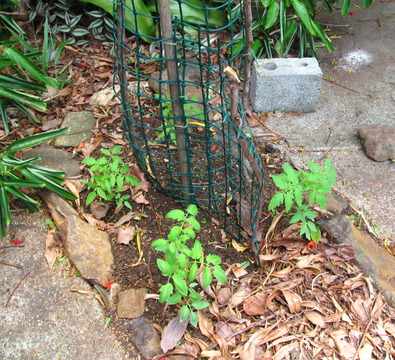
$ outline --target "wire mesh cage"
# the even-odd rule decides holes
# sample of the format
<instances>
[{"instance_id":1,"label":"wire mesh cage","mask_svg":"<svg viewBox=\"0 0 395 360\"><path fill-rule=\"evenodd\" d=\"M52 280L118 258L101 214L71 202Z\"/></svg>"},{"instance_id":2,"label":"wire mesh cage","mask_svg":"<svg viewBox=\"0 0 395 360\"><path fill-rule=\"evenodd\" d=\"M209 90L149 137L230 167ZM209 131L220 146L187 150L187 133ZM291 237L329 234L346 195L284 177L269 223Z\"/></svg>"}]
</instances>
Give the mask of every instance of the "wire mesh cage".
<instances>
[{"instance_id":1,"label":"wire mesh cage","mask_svg":"<svg viewBox=\"0 0 395 360\"><path fill-rule=\"evenodd\" d=\"M259 235L259 220L261 215L263 183L262 164L253 143L242 104L236 104L240 121L236 124L230 113L231 101L229 81L224 68L229 67L237 71L242 68L244 35L242 6L233 0L207 1L193 0L154 0L147 5L143 2L127 0L115 2L114 17L116 26L115 41L115 54L116 58L115 85L120 87L119 96L124 110L124 129L134 151L139 165L157 189L186 203L194 203L202 208L220 214L222 228L233 238L240 242L251 241L255 252L258 246Z\"/></svg>"}]
</instances>

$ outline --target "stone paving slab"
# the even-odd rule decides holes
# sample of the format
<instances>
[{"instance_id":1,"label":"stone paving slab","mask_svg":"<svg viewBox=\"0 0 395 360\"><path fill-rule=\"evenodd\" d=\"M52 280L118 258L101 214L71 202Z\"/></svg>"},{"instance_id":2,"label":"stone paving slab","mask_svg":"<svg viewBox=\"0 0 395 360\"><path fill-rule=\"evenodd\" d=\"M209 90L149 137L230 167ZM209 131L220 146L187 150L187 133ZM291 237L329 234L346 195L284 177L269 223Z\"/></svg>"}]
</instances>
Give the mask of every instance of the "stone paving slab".
<instances>
[{"instance_id":1,"label":"stone paving slab","mask_svg":"<svg viewBox=\"0 0 395 360\"><path fill-rule=\"evenodd\" d=\"M45 224L46 216L41 213L29 213L13 217L13 221L9 228L12 239L8 236L0 244L4 244L9 241L26 237L23 248L5 249L0 249L0 261L24 266L21 269L0 264L2 290L0 294L0 360L46 360L50 359L63 360L79 359L90 360L120 360L129 358L115 338L110 328L105 328L105 317L99 304L94 297L71 292L70 289L92 290L84 280L75 276L69 278L67 265L63 263L56 265L50 272L44 257L47 228ZM25 279L10 298L11 293L27 274Z\"/></svg>"}]
</instances>

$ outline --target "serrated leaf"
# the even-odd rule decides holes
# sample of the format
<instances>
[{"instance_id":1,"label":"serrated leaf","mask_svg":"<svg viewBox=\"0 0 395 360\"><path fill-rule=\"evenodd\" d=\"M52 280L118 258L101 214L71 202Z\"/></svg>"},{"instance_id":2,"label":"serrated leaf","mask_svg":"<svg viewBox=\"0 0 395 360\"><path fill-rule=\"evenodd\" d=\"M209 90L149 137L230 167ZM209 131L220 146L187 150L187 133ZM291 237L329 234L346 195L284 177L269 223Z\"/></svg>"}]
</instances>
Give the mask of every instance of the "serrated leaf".
<instances>
[{"instance_id":1,"label":"serrated leaf","mask_svg":"<svg viewBox=\"0 0 395 360\"><path fill-rule=\"evenodd\" d=\"M185 279L180 276L175 274L172 277L174 284L178 292L180 292L181 295L186 296L187 296L188 292L188 287L186 282Z\"/></svg>"},{"instance_id":2,"label":"serrated leaf","mask_svg":"<svg viewBox=\"0 0 395 360\"><path fill-rule=\"evenodd\" d=\"M200 223L194 218L190 217L186 219L186 223L187 222L191 225L194 230L199 231L201 230L201 226Z\"/></svg>"},{"instance_id":3,"label":"serrated leaf","mask_svg":"<svg viewBox=\"0 0 395 360\"><path fill-rule=\"evenodd\" d=\"M96 197L96 193L94 192L90 192L87 197L86 200L86 206L88 206L94 201Z\"/></svg>"},{"instance_id":4,"label":"serrated leaf","mask_svg":"<svg viewBox=\"0 0 395 360\"><path fill-rule=\"evenodd\" d=\"M188 260L187 256L185 254L181 253L177 258L178 264L181 269L185 269L185 268L187 265L189 261Z\"/></svg>"},{"instance_id":5,"label":"serrated leaf","mask_svg":"<svg viewBox=\"0 0 395 360\"><path fill-rule=\"evenodd\" d=\"M212 254L208 254L206 257L206 261L208 264L219 265L221 263L221 259L218 255Z\"/></svg>"},{"instance_id":6,"label":"serrated leaf","mask_svg":"<svg viewBox=\"0 0 395 360\"><path fill-rule=\"evenodd\" d=\"M159 291L160 292L159 299L160 302L163 303L167 302L172 294L173 294L174 287L173 286L171 283L167 283L166 285L162 285Z\"/></svg>"},{"instance_id":7,"label":"serrated leaf","mask_svg":"<svg viewBox=\"0 0 395 360\"><path fill-rule=\"evenodd\" d=\"M194 262L191 266L189 270L188 280L191 282L195 280L198 272L198 267L197 263Z\"/></svg>"},{"instance_id":8,"label":"serrated leaf","mask_svg":"<svg viewBox=\"0 0 395 360\"><path fill-rule=\"evenodd\" d=\"M188 317L190 313L190 309L187 305L183 305L181 308L180 313L180 322L181 322L185 321Z\"/></svg>"},{"instance_id":9,"label":"serrated leaf","mask_svg":"<svg viewBox=\"0 0 395 360\"><path fill-rule=\"evenodd\" d=\"M214 276L222 285L226 284L227 280L226 274L224 270L222 269L220 265L215 265L214 268Z\"/></svg>"},{"instance_id":10,"label":"serrated leaf","mask_svg":"<svg viewBox=\"0 0 395 360\"><path fill-rule=\"evenodd\" d=\"M196 240L192 249L191 253L191 257L196 260L200 259L201 258L203 254L203 250L202 246L200 242Z\"/></svg>"},{"instance_id":11,"label":"serrated leaf","mask_svg":"<svg viewBox=\"0 0 395 360\"><path fill-rule=\"evenodd\" d=\"M169 263L162 259L158 258L157 261L157 263L158 267L164 276L169 276L172 274L173 268Z\"/></svg>"},{"instance_id":12,"label":"serrated leaf","mask_svg":"<svg viewBox=\"0 0 395 360\"><path fill-rule=\"evenodd\" d=\"M179 226L173 226L170 231L168 235L168 239L172 241L176 240L180 235L182 231L182 228Z\"/></svg>"},{"instance_id":13,"label":"serrated leaf","mask_svg":"<svg viewBox=\"0 0 395 360\"><path fill-rule=\"evenodd\" d=\"M195 327L197 327L199 318L198 319L198 315L197 312L193 311L191 311L189 315L189 322Z\"/></svg>"},{"instance_id":14,"label":"serrated leaf","mask_svg":"<svg viewBox=\"0 0 395 360\"><path fill-rule=\"evenodd\" d=\"M202 284L203 288L205 288L209 286L212 282L212 275L210 267L206 266L203 271L202 274Z\"/></svg>"},{"instance_id":15,"label":"serrated leaf","mask_svg":"<svg viewBox=\"0 0 395 360\"><path fill-rule=\"evenodd\" d=\"M188 209L186 209L188 213L194 216L196 216L198 213L198 209L196 205L195 204L191 204L186 208Z\"/></svg>"},{"instance_id":16,"label":"serrated leaf","mask_svg":"<svg viewBox=\"0 0 395 360\"><path fill-rule=\"evenodd\" d=\"M167 303L168 305L172 305L176 304L180 302L182 298L180 293L176 293L172 295L167 301Z\"/></svg>"},{"instance_id":17,"label":"serrated leaf","mask_svg":"<svg viewBox=\"0 0 395 360\"><path fill-rule=\"evenodd\" d=\"M269 211L271 211L276 208L283 204L284 198L284 194L281 192L279 192L274 195L270 201L268 208Z\"/></svg>"},{"instance_id":18,"label":"serrated leaf","mask_svg":"<svg viewBox=\"0 0 395 360\"><path fill-rule=\"evenodd\" d=\"M183 220L185 216L183 211L179 209L172 209L166 216L166 218L176 220L181 221Z\"/></svg>"},{"instance_id":19,"label":"serrated leaf","mask_svg":"<svg viewBox=\"0 0 395 360\"><path fill-rule=\"evenodd\" d=\"M160 249L160 251L164 251L163 249L167 248L168 244L168 241L165 239L156 239L151 245L151 247L157 250Z\"/></svg>"},{"instance_id":20,"label":"serrated leaf","mask_svg":"<svg viewBox=\"0 0 395 360\"><path fill-rule=\"evenodd\" d=\"M205 301L195 301L191 303L191 307L192 305L196 310L200 310L205 308L209 306L210 304L209 302Z\"/></svg>"}]
</instances>

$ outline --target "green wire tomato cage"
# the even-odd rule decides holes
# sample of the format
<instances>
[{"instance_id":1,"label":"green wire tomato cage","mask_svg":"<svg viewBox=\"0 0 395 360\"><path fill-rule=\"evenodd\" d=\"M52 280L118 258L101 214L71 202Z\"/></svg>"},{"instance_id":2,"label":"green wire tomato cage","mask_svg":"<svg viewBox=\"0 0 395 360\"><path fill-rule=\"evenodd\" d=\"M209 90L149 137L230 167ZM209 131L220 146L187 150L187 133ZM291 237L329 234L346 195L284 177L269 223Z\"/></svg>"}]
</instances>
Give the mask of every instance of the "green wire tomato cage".
<instances>
[{"instance_id":1,"label":"green wire tomato cage","mask_svg":"<svg viewBox=\"0 0 395 360\"><path fill-rule=\"evenodd\" d=\"M261 160L254 146L245 113L241 104L233 104L238 110L238 125L231 116L231 82L226 75L226 68L239 72L243 67L244 32L242 7L234 0L205 1L195 0L153 0L147 4L142 1L116 1L114 5L115 33L115 87L124 110L124 131L133 149L139 165L157 189L185 203L195 203L201 208L219 215L222 228L233 238L242 243L250 241L256 254L260 237L259 223L262 207L263 176Z\"/></svg>"}]
</instances>

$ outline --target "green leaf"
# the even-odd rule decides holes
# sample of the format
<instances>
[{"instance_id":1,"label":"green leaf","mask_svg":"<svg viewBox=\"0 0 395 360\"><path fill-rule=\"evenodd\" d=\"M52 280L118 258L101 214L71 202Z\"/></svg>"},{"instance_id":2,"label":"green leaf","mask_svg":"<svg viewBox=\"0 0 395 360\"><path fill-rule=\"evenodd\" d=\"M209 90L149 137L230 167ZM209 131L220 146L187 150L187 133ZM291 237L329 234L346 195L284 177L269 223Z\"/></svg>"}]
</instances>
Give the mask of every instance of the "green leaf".
<instances>
[{"instance_id":1,"label":"green leaf","mask_svg":"<svg viewBox=\"0 0 395 360\"><path fill-rule=\"evenodd\" d=\"M317 244L320 240L322 235L321 231L319 227L316 227L316 231L311 230L311 239Z\"/></svg>"},{"instance_id":2,"label":"green leaf","mask_svg":"<svg viewBox=\"0 0 395 360\"><path fill-rule=\"evenodd\" d=\"M211 269L207 266L206 266L203 271L202 274L202 287L204 288L208 287L211 284L212 280L212 276Z\"/></svg>"},{"instance_id":3,"label":"green leaf","mask_svg":"<svg viewBox=\"0 0 395 360\"><path fill-rule=\"evenodd\" d=\"M21 139L13 141L6 149L6 153L11 153L41 144L60 136L68 133L70 128L63 128L56 130L47 132L34 135Z\"/></svg>"},{"instance_id":4,"label":"green leaf","mask_svg":"<svg viewBox=\"0 0 395 360\"><path fill-rule=\"evenodd\" d=\"M278 18L280 5L279 4L277 1L272 1L268 9L267 14L266 21L264 29L266 30L270 28L274 25Z\"/></svg>"},{"instance_id":5,"label":"green leaf","mask_svg":"<svg viewBox=\"0 0 395 360\"><path fill-rule=\"evenodd\" d=\"M184 220L185 215L183 211L178 209L172 209L166 216L166 218L180 221Z\"/></svg>"},{"instance_id":6,"label":"green leaf","mask_svg":"<svg viewBox=\"0 0 395 360\"><path fill-rule=\"evenodd\" d=\"M181 234L182 232L182 228L179 226L173 226L170 231L168 235L168 239L172 241L176 240Z\"/></svg>"},{"instance_id":7,"label":"green leaf","mask_svg":"<svg viewBox=\"0 0 395 360\"><path fill-rule=\"evenodd\" d=\"M173 285L170 283L165 284L167 285L162 285L160 288L159 292L160 292L159 298L159 302L164 303L168 301L173 293L174 289Z\"/></svg>"},{"instance_id":8,"label":"green leaf","mask_svg":"<svg viewBox=\"0 0 395 360\"><path fill-rule=\"evenodd\" d=\"M45 111L46 109L46 103L40 100L34 99L33 97L18 91L14 91L10 89L8 89L0 88L0 96L4 97L11 100L18 101L25 104L29 106L35 107L41 111Z\"/></svg>"},{"instance_id":9,"label":"green leaf","mask_svg":"<svg viewBox=\"0 0 395 360\"><path fill-rule=\"evenodd\" d=\"M310 34L315 35L316 35L316 31L313 27L311 18L306 6L302 1L298 0L291 0L291 2L295 10L295 11L300 19L306 27Z\"/></svg>"},{"instance_id":10,"label":"green leaf","mask_svg":"<svg viewBox=\"0 0 395 360\"><path fill-rule=\"evenodd\" d=\"M180 254L179 255L177 259L178 264L180 268L181 269L185 269L188 264L189 261L186 255L182 253Z\"/></svg>"},{"instance_id":11,"label":"green leaf","mask_svg":"<svg viewBox=\"0 0 395 360\"><path fill-rule=\"evenodd\" d=\"M188 292L188 287L186 282L185 279L180 276L176 274L172 276L172 277L175 287L179 293L180 292L182 296L187 296Z\"/></svg>"},{"instance_id":12,"label":"green leaf","mask_svg":"<svg viewBox=\"0 0 395 360\"><path fill-rule=\"evenodd\" d=\"M96 190L97 194L98 195L104 200L108 200L107 194L105 192L102 188L98 187Z\"/></svg>"},{"instance_id":13,"label":"green leaf","mask_svg":"<svg viewBox=\"0 0 395 360\"><path fill-rule=\"evenodd\" d=\"M197 312L193 311L191 311L189 315L190 316L189 320L191 325L193 325L195 327L199 326L198 325L198 316Z\"/></svg>"},{"instance_id":14,"label":"green leaf","mask_svg":"<svg viewBox=\"0 0 395 360\"><path fill-rule=\"evenodd\" d=\"M191 282L195 280L197 276L198 270L198 266L196 262L194 262L191 266L189 270L188 280Z\"/></svg>"},{"instance_id":15,"label":"green leaf","mask_svg":"<svg viewBox=\"0 0 395 360\"><path fill-rule=\"evenodd\" d=\"M326 46L326 47L329 52L333 52L334 50L334 48L330 38L329 38L323 30L320 24L316 20L312 20L312 25L315 30L317 36L323 41Z\"/></svg>"},{"instance_id":16,"label":"green leaf","mask_svg":"<svg viewBox=\"0 0 395 360\"><path fill-rule=\"evenodd\" d=\"M193 259L198 260L203 256L203 249L201 243L197 240L196 240L192 249L191 256Z\"/></svg>"},{"instance_id":17,"label":"green leaf","mask_svg":"<svg viewBox=\"0 0 395 360\"><path fill-rule=\"evenodd\" d=\"M190 217L186 219L186 223L187 222L191 225L194 230L199 231L201 230L201 226L200 223L194 218Z\"/></svg>"},{"instance_id":18,"label":"green leaf","mask_svg":"<svg viewBox=\"0 0 395 360\"><path fill-rule=\"evenodd\" d=\"M39 69L30 59L17 49L13 48L6 48L3 53L7 57L13 61L39 80L44 83L48 85L57 89L58 87L57 80L50 78Z\"/></svg>"},{"instance_id":19,"label":"green leaf","mask_svg":"<svg viewBox=\"0 0 395 360\"><path fill-rule=\"evenodd\" d=\"M11 75L5 74L1 74L0 72L0 87L19 89L27 91L28 90L44 92L48 90L47 89L45 85L37 82L33 82L27 81Z\"/></svg>"},{"instance_id":20,"label":"green leaf","mask_svg":"<svg viewBox=\"0 0 395 360\"><path fill-rule=\"evenodd\" d=\"M293 205L294 201L293 195L291 191L288 192L284 194L284 199L285 209L287 213L290 212L291 209Z\"/></svg>"},{"instance_id":21,"label":"green leaf","mask_svg":"<svg viewBox=\"0 0 395 360\"><path fill-rule=\"evenodd\" d=\"M197 216L198 212L198 209L196 205L195 204L191 204L187 207L186 211L190 214L194 216Z\"/></svg>"},{"instance_id":22,"label":"green leaf","mask_svg":"<svg viewBox=\"0 0 395 360\"><path fill-rule=\"evenodd\" d=\"M178 293L173 294L167 301L168 306L169 305L173 305L178 303L180 302L182 298L180 294Z\"/></svg>"},{"instance_id":23,"label":"green leaf","mask_svg":"<svg viewBox=\"0 0 395 360\"><path fill-rule=\"evenodd\" d=\"M6 227L7 226L11 223L11 215L10 211L8 198L6 190L4 186L0 186L0 210L3 221Z\"/></svg>"},{"instance_id":24,"label":"green leaf","mask_svg":"<svg viewBox=\"0 0 395 360\"><path fill-rule=\"evenodd\" d=\"M205 301L194 301L196 302L192 302L191 305L192 306L197 310L200 310L205 308L209 306L210 304L209 302Z\"/></svg>"},{"instance_id":25,"label":"green leaf","mask_svg":"<svg viewBox=\"0 0 395 360\"><path fill-rule=\"evenodd\" d=\"M221 263L221 259L218 255L212 254L208 254L206 257L206 261L208 264L219 265Z\"/></svg>"},{"instance_id":26,"label":"green leaf","mask_svg":"<svg viewBox=\"0 0 395 360\"><path fill-rule=\"evenodd\" d=\"M157 264L159 269L165 277L166 276L171 276L172 272L173 272L173 268L169 263L162 259L158 258L157 260Z\"/></svg>"},{"instance_id":27,"label":"green leaf","mask_svg":"<svg viewBox=\"0 0 395 360\"><path fill-rule=\"evenodd\" d=\"M226 273L220 266L221 265L215 265L214 268L214 277L222 284L226 284L227 280Z\"/></svg>"},{"instance_id":28,"label":"green leaf","mask_svg":"<svg viewBox=\"0 0 395 360\"><path fill-rule=\"evenodd\" d=\"M284 194L281 192L279 192L274 195L270 201L268 208L269 211L271 211L276 208L283 204L284 198Z\"/></svg>"},{"instance_id":29,"label":"green leaf","mask_svg":"<svg viewBox=\"0 0 395 360\"><path fill-rule=\"evenodd\" d=\"M342 3L341 11L341 15L347 15L350 8L350 0L343 0Z\"/></svg>"},{"instance_id":30,"label":"green leaf","mask_svg":"<svg viewBox=\"0 0 395 360\"><path fill-rule=\"evenodd\" d=\"M92 202L93 201L94 201L96 197L96 193L93 191L89 193L86 199L86 206L89 206Z\"/></svg>"},{"instance_id":31,"label":"green leaf","mask_svg":"<svg viewBox=\"0 0 395 360\"><path fill-rule=\"evenodd\" d=\"M164 251L168 246L168 240L162 239L156 239L151 245L151 247L158 251Z\"/></svg>"},{"instance_id":32,"label":"green leaf","mask_svg":"<svg viewBox=\"0 0 395 360\"><path fill-rule=\"evenodd\" d=\"M141 185L138 179L137 180L134 176L130 175L125 175L125 180L126 180L128 184L133 185L138 187L142 186Z\"/></svg>"},{"instance_id":33,"label":"green leaf","mask_svg":"<svg viewBox=\"0 0 395 360\"><path fill-rule=\"evenodd\" d=\"M187 305L183 305L180 310L180 322L181 322L185 321L188 317L190 313L190 309Z\"/></svg>"},{"instance_id":34,"label":"green leaf","mask_svg":"<svg viewBox=\"0 0 395 360\"><path fill-rule=\"evenodd\" d=\"M21 192L14 187L12 187L5 185L5 188L7 192L12 194L20 199L25 202L25 204L29 203L35 206L37 206L41 204L27 195Z\"/></svg>"},{"instance_id":35,"label":"green leaf","mask_svg":"<svg viewBox=\"0 0 395 360\"><path fill-rule=\"evenodd\" d=\"M103 148L99 150L101 151L100 152L108 156L111 156L112 154L110 150L108 149Z\"/></svg>"}]
</instances>

